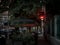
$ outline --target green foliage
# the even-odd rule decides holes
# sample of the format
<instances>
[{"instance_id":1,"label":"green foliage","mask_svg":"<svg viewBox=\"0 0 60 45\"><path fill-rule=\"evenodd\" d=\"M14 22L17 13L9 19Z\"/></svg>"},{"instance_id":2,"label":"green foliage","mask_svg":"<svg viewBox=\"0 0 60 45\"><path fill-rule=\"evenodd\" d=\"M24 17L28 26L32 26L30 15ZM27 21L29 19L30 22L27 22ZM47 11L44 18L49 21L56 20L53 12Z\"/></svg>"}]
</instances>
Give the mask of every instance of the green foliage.
<instances>
[{"instance_id":1,"label":"green foliage","mask_svg":"<svg viewBox=\"0 0 60 45\"><path fill-rule=\"evenodd\" d=\"M10 1L8 0L1 0L1 5L5 6L9 6Z\"/></svg>"},{"instance_id":2,"label":"green foliage","mask_svg":"<svg viewBox=\"0 0 60 45\"><path fill-rule=\"evenodd\" d=\"M1 7L0 8L0 13L2 13L4 11L10 10L9 9L3 6Z\"/></svg>"},{"instance_id":3,"label":"green foliage","mask_svg":"<svg viewBox=\"0 0 60 45\"><path fill-rule=\"evenodd\" d=\"M10 9L8 9L10 3L9 0L1 0L0 7L0 13L1 13Z\"/></svg>"},{"instance_id":4,"label":"green foliage","mask_svg":"<svg viewBox=\"0 0 60 45\"><path fill-rule=\"evenodd\" d=\"M39 4L36 4L34 0L33 1L23 0L23 1L22 0L15 0L13 4L12 7L15 7L12 9L13 12L19 12L20 13L20 11L19 10L22 9L23 10L23 9L27 9L24 11L31 12L33 10L35 11L37 6L38 7L40 5L40 8L42 6L43 2L41 1L41 2L39 2ZM32 4L29 3L34 2ZM35 4L36 6L34 6ZM30 2L28 3L28 2ZM13 6L13 5L15 5ZM27 5L28 4L28 5Z\"/></svg>"}]
</instances>

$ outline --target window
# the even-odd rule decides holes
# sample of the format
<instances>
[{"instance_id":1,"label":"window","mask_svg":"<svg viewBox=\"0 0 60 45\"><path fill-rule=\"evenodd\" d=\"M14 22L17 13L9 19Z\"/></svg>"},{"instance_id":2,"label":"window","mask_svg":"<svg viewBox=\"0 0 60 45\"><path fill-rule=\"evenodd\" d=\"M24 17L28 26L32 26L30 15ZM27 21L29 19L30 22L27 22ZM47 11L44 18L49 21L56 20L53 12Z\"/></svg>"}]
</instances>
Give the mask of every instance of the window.
<instances>
[{"instance_id":1,"label":"window","mask_svg":"<svg viewBox=\"0 0 60 45\"><path fill-rule=\"evenodd\" d=\"M60 39L60 16L57 16L57 38Z\"/></svg>"},{"instance_id":2,"label":"window","mask_svg":"<svg viewBox=\"0 0 60 45\"><path fill-rule=\"evenodd\" d=\"M51 36L54 36L54 31L55 33L54 28L54 17L51 21L50 19L50 30L48 25L48 28L50 31Z\"/></svg>"},{"instance_id":3,"label":"window","mask_svg":"<svg viewBox=\"0 0 60 45\"><path fill-rule=\"evenodd\" d=\"M55 33L54 28L54 19L52 19L52 36L54 36L54 31Z\"/></svg>"},{"instance_id":4,"label":"window","mask_svg":"<svg viewBox=\"0 0 60 45\"><path fill-rule=\"evenodd\" d=\"M55 20L54 24L55 22L54 26L54 30L55 30L54 34L57 39L60 39L60 16L58 15L56 15L54 19L55 19Z\"/></svg>"}]
</instances>

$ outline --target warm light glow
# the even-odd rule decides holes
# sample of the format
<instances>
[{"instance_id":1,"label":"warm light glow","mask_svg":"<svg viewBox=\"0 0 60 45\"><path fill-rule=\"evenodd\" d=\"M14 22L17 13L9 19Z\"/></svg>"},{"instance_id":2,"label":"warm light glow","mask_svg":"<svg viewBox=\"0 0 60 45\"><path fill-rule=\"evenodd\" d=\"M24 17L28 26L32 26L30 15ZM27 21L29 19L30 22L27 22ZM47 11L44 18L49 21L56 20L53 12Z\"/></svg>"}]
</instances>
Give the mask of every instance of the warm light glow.
<instances>
[{"instance_id":1,"label":"warm light glow","mask_svg":"<svg viewBox=\"0 0 60 45\"><path fill-rule=\"evenodd\" d=\"M45 16L41 16L40 19L43 19L44 17Z\"/></svg>"},{"instance_id":2,"label":"warm light glow","mask_svg":"<svg viewBox=\"0 0 60 45\"><path fill-rule=\"evenodd\" d=\"M40 16L40 19L43 20L44 20L44 16Z\"/></svg>"},{"instance_id":3,"label":"warm light glow","mask_svg":"<svg viewBox=\"0 0 60 45\"><path fill-rule=\"evenodd\" d=\"M40 19L43 20L45 19Z\"/></svg>"}]
</instances>

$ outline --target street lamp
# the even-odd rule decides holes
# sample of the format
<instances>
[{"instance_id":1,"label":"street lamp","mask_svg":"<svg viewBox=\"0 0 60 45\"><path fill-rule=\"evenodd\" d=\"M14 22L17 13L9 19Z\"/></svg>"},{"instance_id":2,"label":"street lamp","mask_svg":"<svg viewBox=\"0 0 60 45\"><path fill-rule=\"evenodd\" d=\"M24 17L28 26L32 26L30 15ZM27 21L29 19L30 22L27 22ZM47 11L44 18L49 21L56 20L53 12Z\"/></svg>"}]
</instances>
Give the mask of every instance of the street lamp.
<instances>
[{"instance_id":1,"label":"street lamp","mask_svg":"<svg viewBox=\"0 0 60 45\"><path fill-rule=\"evenodd\" d=\"M44 26L43 28L44 22L43 23L44 19L44 16L40 16L41 21L41 25L42 35L40 36L43 36L44 32Z\"/></svg>"},{"instance_id":2,"label":"street lamp","mask_svg":"<svg viewBox=\"0 0 60 45\"><path fill-rule=\"evenodd\" d=\"M44 20L44 16L40 16L40 19L43 20Z\"/></svg>"}]
</instances>

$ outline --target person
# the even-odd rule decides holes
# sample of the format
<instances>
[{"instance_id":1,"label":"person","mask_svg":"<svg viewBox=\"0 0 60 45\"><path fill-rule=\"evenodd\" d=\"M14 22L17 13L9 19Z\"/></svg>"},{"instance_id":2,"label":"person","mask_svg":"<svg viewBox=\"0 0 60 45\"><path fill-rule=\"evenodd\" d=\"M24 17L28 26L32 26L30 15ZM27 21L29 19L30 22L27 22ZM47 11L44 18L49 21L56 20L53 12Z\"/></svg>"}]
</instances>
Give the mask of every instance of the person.
<instances>
[{"instance_id":1,"label":"person","mask_svg":"<svg viewBox=\"0 0 60 45\"><path fill-rule=\"evenodd\" d=\"M23 30L23 45L26 45L26 30Z\"/></svg>"},{"instance_id":2,"label":"person","mask_svg":"<svg viewBox=\"0 0 60 45\"><path fill-rule=\"evenodd\" d=\"M35 45L37 45L38 41L38 34L39 33L35 32Z\"/></svg>"},{"instance_id":3,"label":"person","mask_svg":"<svg viewBox=\"0 0 60 45\"><path fill-rule=\"evenodd\" d=\"M37 32L33 32L33 36L35 41L35 45L37 45L38 41L37 43L38 39L38 33Z\"/></svg>"},{"instance_id":4,"label":"person","mask_svg":"<svg viewBox=\"0 0 60 45\"><path fill-rule=\"evenodd\" d=\"M6 39L5 35L1 35L1 45L6 45Z\"/></svg>"},{"instance_id":5,"label":"person","mask_svg":"<svg viewBox=\"0 0 60 45\"><path fill-rule=\"evenodd\" d=\"M2 41L1 43L1 38L2 38L0 33L0 45L1 45Z\"/></svg>"}]
</instances>

